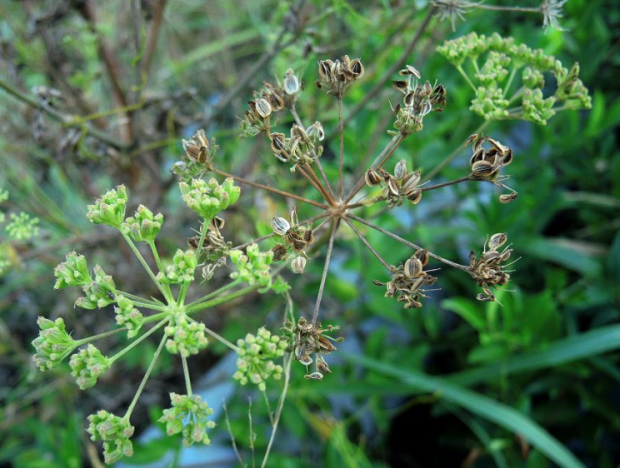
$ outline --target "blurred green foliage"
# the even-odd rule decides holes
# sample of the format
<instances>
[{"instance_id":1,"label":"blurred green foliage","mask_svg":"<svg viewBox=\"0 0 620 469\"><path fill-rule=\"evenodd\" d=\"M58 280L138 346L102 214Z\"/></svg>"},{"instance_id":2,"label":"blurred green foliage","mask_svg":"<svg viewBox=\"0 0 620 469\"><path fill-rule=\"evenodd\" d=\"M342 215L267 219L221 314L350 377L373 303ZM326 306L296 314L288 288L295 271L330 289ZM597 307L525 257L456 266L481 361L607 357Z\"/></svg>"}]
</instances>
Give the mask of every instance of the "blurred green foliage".
<instances>
[{"instance_id":1,"label":"blurred green foliage","mask_svg":"<svg viewBox=\"0 0 620 469\"><path fill-rule=\"evenodd\" d=\"M394 155L427 174L484 122L468 109L473 93L455 69L433 49L441 42L472 32L508 36L558 57L566 66L579 61L582 79L594 100L591 112L561 112L544 127L521 121L493 123L484 131L515 149L510 185L520 192L517 201L503 206L491 185L458 185L424 195L424 204L383 213L378 207L363 209L376 223L444 256L465 263L470 249L480 247L488 234L507 231L518 261L508 290L497 295L501 304L475 302L476 287L464 273L444 268L439 272L441 288L417 310L405 310L371 281L385 277L384 269L354 236L338 238L324 302L325 322L339 324L347 340L333 356L332 374L321 382L306 382L301 367L294 367L291 388L269 464L276 467L468 466L617 466L620 462L620 362L620 271L620 104L617 80L620 69L620 9L612 0L569 0L560 23L567 31L541 30L541 15L471 10L452 33L450 23L433 19L422 41L406 60L432 82L436 79L448 89L448 107L426 119L424 130L408 139ZM128 183L139 202L165 214L163 249L172 258L175 238L192 235L191 215L183 211L168 169L182 152L180 141L208 122L207 135L216 137L221 147L217 157L226 171L282 181L290 191L306 194L304 186L274 159L266 144L238 138L237 118L260 81L278 79L291 66L306 84L297 108L306 122L322 121L328 135L336 129L337 115L331 99L313 87L317 60L348 55L362 58L367 74L345 96L345 115L360 103L411 41L429 7L425 0L380 2L311 1L303 8L308 30L252 77L235 99L211 121L209 115L277 38L278 26L287 21L288 2L169 2L147 85L141 92L146 103L137 128L127 130L97 44L103 37L121 66L121 83L130 96L140 84L131 69L136 58L129 1L99 3L96 25L84 18L82 2L19 2L0 0L1 78L28 95L34 86L57 88L61 94L55 105L76 117L117 110L88 122L123 140L123 132L135 132L140 146L118 151L89 136L81 125L64 126L6 94L0 95L0 187L11 194L2 211L24 211L39 218L40 233L33 240L10 240L3 230L0 241L12 267L0 280L0 463L25 467L74 467L97 464L96 451L84 433L84 416L105 405L110 410L128 404L156 345L148 343L133 351L125 367L112 369L96 392L79 393L62 369L39 375L30 360L37 316L64 317L77 336L106 331L114 322L114 314L101 311L89 315L73 309L70 292L53 293L53 269L73 247L107 263L118 281L148 295L156 292L135 273L140 269L114 236L89 224L84 207L111 186ZM356 174L388 143L392 103L399 99L388 83L346 127L345 144L347 174ZM265 324L277 330L284 310L283 299L270 294L204 319L224 336L238 337ZM254 442L251 450L247 394L240 390L228 402L233 435L246 463L262 458L269 438L268 412L259 393L252 396ZM225 227L239 244L268 233L271 215L286 213L286 206L270 194L243 187L241 209L233 209ZM160 366L158 381L146 391L137 434L156 422L155 409L167 406L167 392L183 388L180 364L168 357ZM301 278L294 278L292 295L298 314L310 314L323 266L318 253ZM165 439L138 444L131 464L147 465L180 448L180 439ZM412 253L372 230L364 235L390 263L398 263ZM462 151L432 182L455 179L468 172L469 151ZM207 372L226 352L216 346L189 363L194 373ZM142 0L144 37L160 2ZM333 162L338 139L330 139L323 160ZM298 206L300 220L314 216L310 207ZM333 181L337 176L337 164L325 168ZM222 417L217 429L226 440L226 426Z\"/></svg>"}]
</instances>

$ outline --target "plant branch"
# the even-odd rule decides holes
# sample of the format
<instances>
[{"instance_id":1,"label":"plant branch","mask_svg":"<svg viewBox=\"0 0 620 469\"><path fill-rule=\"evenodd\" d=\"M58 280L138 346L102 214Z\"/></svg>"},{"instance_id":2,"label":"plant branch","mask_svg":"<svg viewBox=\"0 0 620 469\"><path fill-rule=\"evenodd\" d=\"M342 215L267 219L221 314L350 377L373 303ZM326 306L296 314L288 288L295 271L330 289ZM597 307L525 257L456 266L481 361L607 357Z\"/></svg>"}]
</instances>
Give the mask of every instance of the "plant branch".
<instances>
[{"instance_id":1,"label":"plant branch","mask_svg":"<svg viewBox=\"0 0 620 469\"><path fill-rule=\"evenodd\" d=\"M423 192L432 190L464 182L468 181L472 181L474 180L471 175L469 175L457 179L455 180L445 182L434 185L422 187L421 190Z\"/></svg>"},{"instance_id":2,"label":"plant branch","mask_svg":"<svg viewBox=\"0 0 620 469\"><path fill-rule=\"evenodd\" d=\"M388 231L365 220L364 219L351 214L349 214L348 217L359 222L384 234L400 242L405 245L417 250L422 249L421 247L413 243L406 240L395 234ZM429 251L429 256L445 264L455 268L459 270L465 271L469 273L469 269L468 267L451 261L435 254Z\"/></svg>"},{"instance_id":3,"label":"plant branch","mask_svg":"<svg viewBox=\"0 0 620 469\"><path fill-rule=\"evenodd\" d=\"M390 272L392 271L391 267L378 253L361 233L353 224L353 223L346 218L344 220L351 228L356 234L363 243L371 252Z\"/></svg>"},{"instance_id":4,"label":"plant branch","mask_svg":"<svg viewBox=\"0 0 620 469\"><path fill-rule=\"evenodd\" d=\"M316 325L317 323L320 306L323 295L326 279L328 273L333 249L333 245L335 236L337 229L338 224L338 220L334 219L332 221L332 226L326 258L318 294L317 299L315 304L315 308L313 313L312 324Z\"/></svg>"},{"instance_id":5,"label":"plant branch","mask_svg":"<svg viewBox=\"0 0 620 469\"><path fill-rule=\"evenodd\" d=\"M339 173L338 192L338 196L339 200L342 200L343 173L344 146L344 130L342 102L342 96L339 96L337 101L338 101L339 130L340 143L339 150Z\"/></svg>"},{"instance_id":6,"label":"plant branch","mask_svg":"<svg viewBox=\"0 0 620 469\"><path fill-rule=\"evenodd\" d=\"M180 354L181 356L182 364L184 375L187 393L187 394L190 398L193 394L191 382L191 378L189 372L188 366L187 359L184 354Z\"/></svg>"},{"instance_id":7,"label":"plant branch","mask_svg":"<svg viewBox=\"0 0 620 469\"><path fill-rule=\"evenodd\" d=\"M236 176L214 168L211 170L215 173L223 176L232 178L237 181L241 183L262 189L266 190L270 192L278 194L282 196L298 200L324 209L328 209L328 206L324 204L287 192L254 182L238 176Z\"/></svg>"}]
</instances>

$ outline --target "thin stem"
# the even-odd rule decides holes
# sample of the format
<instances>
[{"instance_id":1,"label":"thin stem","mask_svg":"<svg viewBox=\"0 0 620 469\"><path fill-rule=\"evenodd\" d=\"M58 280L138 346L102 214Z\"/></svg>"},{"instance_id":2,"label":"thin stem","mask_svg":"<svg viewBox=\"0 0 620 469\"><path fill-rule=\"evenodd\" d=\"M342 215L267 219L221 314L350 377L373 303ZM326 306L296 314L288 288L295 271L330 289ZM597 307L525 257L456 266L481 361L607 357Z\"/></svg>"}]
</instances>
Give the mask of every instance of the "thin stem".
<instances>
[{"instance_id":1,"label":"thin stem","mask_svg":"<svg viewBox=\"0 0 620 469\"><path fill-rule=\"evenodd\" d=\"M127 330L128 329L125 327L120 328L109 331L86 338L75 341L76 348L88 343L111 336L116 334Z\"/></svg>"},{"instance_id":2,"label":"thin stem","mask_svg":"<svg viewBox=\"0 0 620 469\"><path fill-rule=\"evenodd\" d=\"M477 92L477 88L476 87L465 72L462 67L463 66L459 64L456 68L464 79L465 79L474 92Z\"/></svg>"},{"instance_id":3,"label":"thin stem","mask_svg":"<svg viewBox=\"0 0 620 469\"><path fill-rule=\"evenodd\" d=\"M248 185L266 190L280 195L286 197L298 200L324 209L328 209L328 206L324 204L310 200L306 198L277 189L242 178L238 176L232 175L221 170L213 169L212 171L215 173L223 176L232 178L237 181Z\"/></svg>"},{"instance_id":4,"label":"thin stem","mask_svg":"<svg viewBox=\"0 0 620 469\"><path fill-rule=\"evenodd\" d=\"M338 101L339 128L340 145L339 150L339 174L338 193L338 197L341 201L342 197L343 175L344 144L344 126L343 119L342 100L342 96L338 96Z\"/></svg>"},{"instance_id":5,"label":"thin stem","mask_svg":"<svg viewBox=\"0 0 620 469\"><path fill-rule=\"evenodd\" d=\"M326 189L322 185L316 176L316 174L312 171L314 177L310 175L306 168L310 169L310 165L298 165L296 168L310 183L329 204L330 197Z\"/></svg>"},{"instance_id":6,"label":"thin stem","mask_svg":"<svg viewBox=\"0 0 620 469\"><path fill-rule=\"evenodd\" d=\"M229 295L201 303L192 306L187 308L186 313L189 314L199 311L222 304L245 295L255 290L260 287L258 285L254 285L245 288Z\"/></svg>"},{"instance_id":7,"label":"thin stem","mask_svg":"<svg viewBox=\"0 0 620 469\"><path fill-rule=\"evenodd\" d=\"M235 436L233 432L230 424L230 420L227 407L225 401L223 403L223 408L225 416L225 420L227 428L231 441L233 449L238 460L240 464L240 466L244 468L247 467L242 457L241 456L237 447Z\"/></svg>"},{"instance_id":8,"label":"thin stem","mask_svg":"<svg viewBox=\"0 0 620 469\"><path fill-rule=\"evenodd\" d=\"M470 176L472 175L468 175L454 180L434 185L422 187L421 190L422 192L436 189L456 184L463 182L475 180Z\"/></svg>"},{"instance_id":9,"label":"thin stem","mask_svg":"<svg viewBox=\"0 0 620 469\"><path fill-rule=\"evenodd\" d=\"M290 380L290 370L293 359L293 354L287 353L285 360L284 369L285 377L283 390L279 400L275 415L274 422L272 426L272 430L269 442L260 468L265 468L274 442L285 401L287 396Z\"/></svg>"},{"instance_id":10,"label":"thin stem","mask_svg":"<svg viewBox=\"0 0 620 469\"><path fill-rule=\"evenodd\" d=\"M179 295L177 301L177 305L182 306L184 305L185 298L187 294L189 286L189 283L182 283L180 288Z\"/></svg>"},{"instance_id":11,"label":"thin stem","mask_svg":"<svg viewBox=\"0 0 620 469\"><path fill-rule=\"evenodd\" d=\"M164 334L150 364L140 385L124 417L125 419L129 419L146 384L154 367L156 362L160 355L167 338L168 337Z\"/></svg>"},{"instance_id":12,"label":"thin stem","mask_svg":"<svg viewBox=\"0 0 620 469\"><path fill-rule=\"evenodd\" d=\"M363 243L380 262L391 272L391 267L378 253L356 227L345 217L344 220L352 229Z\"/></svg>"},{"instance_id":13,"label":"thin stem","mask_svg":"<svg viewBox=\"0 0 620 469\"><path fill-rule=\"evenodd\" d=\"M312 154L313 158L316 163L323 180L324 184L333 200L334 194L330 185L323 167L321 163L320 159L313 149ZM302 122L297 112L295 106L294 102L290 109L290 111L295 121L298 126L305 129L305 127Z\"/></svg>"},{"instance_id":14,"label":"thin stem","mask_svg":"<svg viewBox=\"0 0 620 469\"><path fill-rule=\"evenodd\" d=\"M328 203L333 205L335 201L330 188L329 185L325 186L323 184L319 179L314 170L311 164L309 164L306 166L309 172L324 191L325 192L326 200ZM318 162L318 159L316 159L315 162Z\"/></svg>"},{"instance_id":15,"label":"thin stem","mask_svg":"<svg viewBox=\"0 0 620 469\"><path fill-rule=\"evenodd\" d=\"M239 352L239 347L236 346L232 343L220 335L208 328L205 328L205 332L206 332L214 338L232 350L236 352Z\"/></svg>"},{"instance_id":16,"label":"thin stem","mask_svg":"<svg viewBox=\"0 0 620 469\"><path fill-rule=\"evenodd\" d=\"M333 245L336 231L337 231L338 220L333 219L332 222L332 226L326 258L318 294L313 315L312 322L315 326L317 324L318 316L319 311L328 272L333 249Z\"/></svg>"},{"instance_id":17,"label":"thin stem","mask_svg":"<svg viewBox=\"0 0 620 469\"><path fill-rule=\"evenodd\" d=\"M164 307L166 306L162 303L146 299L141 297L124 291L118 290L116 290L116 293L122 295L131 300L135 303L136 302L140 302L144 304L147 304L153 306Z\"/></svg>"},{"instance_id":18,"label":"thin stem","mask_svg":"<svg viewBox=\"0 0 620 469\"><path fill-rule=\"evenodd\" d=\"M149 32L142 62L142 73L146 75L148 81L151 64L156 48L157 41L161 27L167 2L167 0L159 0L155 7L152 23Z\"/></svg>"},{"instance_id":19,"label":"thin stem","mask_svg":"<svg viewBox=\"0 0 620 469\"><path fill-rule=\"evenodd\" d=\"M273 428L274 422L274 416L271 410L271 408L267 394L265 389L264 389L260 392L262 392L265 402L268 412L269 418L272 426Z\"/></svg>"},{"instance_id":20,"label":"thin stem","mask_svg":"<svg viewBox=\"0 0 620 469\"><path fill-rule=\"evenodd\" d=\"M215 297L224 292L229 290L242 283L240 280L234 280L234 281L208 294L198 299L187 305L188 308Z\"/></svg>"},{"instance_id":21,"label":"thin stem","mask_svg":"<svg viewBox=\"0 0 620 469\"><path fill-rule=\"evenodd\" d=\"M119 231L122 235L137 258L153 281L164 297L169 303L172 303L172 298L163 286L156 277L144 258L133 242L130 237L121 230Z\"/></svg>"},{"instance_id":22,"label":"thin stem","mask_svg":"<svg viewBox=\"0 0 620 469\"><path fill-rule=\"evenodd\" d=\"M160 272L164 272L164 269L163 264L158 253L154 240L152 240L147 242L150 248L152 253L158 269ZM170 299L171 298L173 297L172 292L170 285L164 285L164 287L167 291L169 295Z\"/></svg>"},{"instance_id":23,"label":"thin stem","mask_svg":"<svg viewBox=\"0 0 620 469\"><path fill-rule=\"evenodd\" d=\"M505 98L511 86L517 71L517 67L513 66L510 75L503 92L503 98Z\"/></svg>"},{"instance_id":24,"label":"thin stem","mask_svg":"<svg viewBox=\"0 0 620 469\"><path fill-rule=\"evenodd\" d=\"M382 151L377 157L370 167L375 169L381 167L390 157L393 154L405 137L400 133L394 136ZM365 183L364 175L362 175L347 197L344 199L345 204L347 203L361 190Z\"/></svg>"},{"instance_id":25,"label":"thin stem","mask_svg":"<svg viewBox=\"0 0 620 469\"><path fill-rule=\"evenodd\" d=\"M351 214L349 214L348 217L357 221L386 235L400 242L405 245L417 250L422 249L421 247L400 237L397 235L375 225L361 218ZM437 260L450 266L458 269L464 271L469 272L469 267L455 263L442 257L432 253L429 250L429 256Z\"/></svg>"},{"instance_id":26,"label":"thin stem","mask_svg":"<svg viewBox=\"0 0 620 469\"><path fill-rule=\"evenodd\" d=\"M191 397L193 394L190 375L189 372L188 366L187 359L185 355L181 354L182 365L183 369L186 387L187 393L187 395Z\"/></svg>"},{"instance_id":27,"label":"thin stem","mask_svg":"<svg viewBox=\"0 0 620 469\"><path fill-rule=\"evenodd\" d=\"M478 4L473 5L475 8L480 9L494 11L507 11L522 12L537 13L541 13L540 7L530 7L508 6L504 6L490 5L478 3Z\"/></svg>"},{"instance_id":28,"label":"thin stem","mask_svg":"<svg viewBox=\"0 0 620 469\"><path fill-rule=\"evenodd\" d=\"M462 149L465 148L466 144L467 143L463 142L449 155L443 160L432 170L425 176L424 181L428 181L435 175L439 172L455 158L456 158ZM474 130L473 134L479 134L489 125L491 121L485 121L475 130Z\"/></svg>"},{"instance_id":29,"label":"thin stem","mask_svg":"<svg viewBox=\"0 0 620 469\"><path fill-rule=\"evenodd\" d=\"M151 329L137 339L126 347L110 358L111 363L112 363L143 341L169 321L169 317L165 317L164 319L157 324Z\"/></svg>"}]
</instances>

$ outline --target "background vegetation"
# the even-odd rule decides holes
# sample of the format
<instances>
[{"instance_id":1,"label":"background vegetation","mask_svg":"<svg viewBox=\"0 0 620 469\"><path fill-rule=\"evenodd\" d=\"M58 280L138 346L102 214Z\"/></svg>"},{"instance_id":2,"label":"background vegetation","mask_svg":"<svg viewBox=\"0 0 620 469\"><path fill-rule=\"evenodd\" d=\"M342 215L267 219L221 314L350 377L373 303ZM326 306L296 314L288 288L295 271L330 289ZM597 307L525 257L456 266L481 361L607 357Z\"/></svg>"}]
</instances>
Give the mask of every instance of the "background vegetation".
<instances>
[{"instance_id":1,"label":"background vegetation","mask_svg":"<svg viewBox=\"0 0 620 469\"><path fill-rule=\"evenodd\" d=\"M86 438L84 417L103 406L110 411L127 405L156 345L146 343L122 366L114 367L96 389L80 393L65 368L38 374L31 360L37 316L64 317L77 336L108 330L115 320L110 312L74 310L71 292L53 292L53 269L73 248L106 265L129 291L151 292L135 261L115 234L88 223L84 206L113 185L127 184L135 200L165 214L162 248L171 256L179 242L192 235L193 219L182 207L170 168L183 152L180 141L201 128L218 139L220 167L237 174L277 178L294 192L301 181L277 165L265 141L239 139L238 123L253 89L293 68L306 84L298 108L308 122L320 119L328 135L324 160L334 161L337 112L330 99L314 87L317 60L348 55L362 58L367 73L345 96L347 163L353 168L385 146L392 117L389 104L400 99L390 85L390 68L407 63L446 86L449 102L443 113L428 116L424 131L409 138L394 155L427 174L481 125L482 119L467 109L473 94L457 71L434 50L440 42L474 31L482 35L497 32L557 56L567 66L579 61L582 79L594 99L590 112L561 112L544 127L521 121L494 123L485 131L515 149L510 185L521 194L514 204L501 205L492 186L460 185L431 193L423 204L378 215L375 222L451 259L465 261L472 246L481 246L486 235L505 231L519 256L509 292L500 295L501 304L475 302L476 288L465 274L443 268L440 288L418 310L405 310L370 282L384 276L383 267L353 238L338 238L324 302L325 320L340 325L346 339L330 363L334 373L321 382L308 382L296 366L270 466L547 466L560 465L617 466L620 462L620 365L617 351L620 346L620 179L618 78L620 57L620 11L612 0L569 0L560 21L566 31L543 30L540 14L471 10L452 32L450 22L433 18L412 51L407 50L429 10L427 1L307 1L291 16L289 2L258 1L18 1L0 0L0 113L0 187L11 195L0 207L7 215L23 211L40 220L37 237L15 241L2 229L3 259L10 264L0 282L0 463L19 467L100 465L95 446ZM167 405L169 392L183 388L182 372L177 361L167 355L141 401L137 433L146 432L129 464L235 465L224 421L220 415L214 446L182 454L180 441L153 433L157 410ZM225 393L232 432L247 465L264 453L270 430L263 398L243 388ZM204 321L225 336L238 337L265 324L276 330L286 304L279 296L266 294L220 309ZM285 210L282 201L263 191L243 187L242 202L227 214L228 231L239 244L266 232L272 216ZM205 375L207 390L228 381L234 367L223 347L214 346L190 361L193 376ZM311 313L323 263L309 261L305 275L291 279L297 312ZM365 236L394 264L412 253L368 231ZM453 179L467 171L469 155L463 150L434 182ZM248 417L248 397L252 397L252 429ZM51 98L53 113L40 108ZM523 0L523 6L539 6L535 1ZM63 123L57 116L74 116Z\"/></svg>"}]
</instances>

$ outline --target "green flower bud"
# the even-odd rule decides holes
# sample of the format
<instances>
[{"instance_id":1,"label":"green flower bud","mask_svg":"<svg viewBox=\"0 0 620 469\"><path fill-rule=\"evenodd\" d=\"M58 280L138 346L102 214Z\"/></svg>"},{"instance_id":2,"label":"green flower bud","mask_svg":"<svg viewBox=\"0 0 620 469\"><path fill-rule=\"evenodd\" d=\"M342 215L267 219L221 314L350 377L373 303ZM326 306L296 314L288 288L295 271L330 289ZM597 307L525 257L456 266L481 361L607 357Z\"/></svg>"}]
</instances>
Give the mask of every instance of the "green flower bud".
<instances>
[{"instance_id":1,"label":"green flower bud","mask_svg":"<svg viewBox=\"0 0 620 469\"><path fill-rule=\"evenodd\" d=\"M173 264L166 268L166 273L160 272L158 273L157 278L161 283L168 285L182 283L190 284L194 279L194 272L199 262L194 250L183 251L178 249L173 259Z\"/></svg>"},{"instance_id":2,"label":"green flower bud","mask_svg":"<svg viewBox=\"0 0 620 469\"><path fill-rule=\"evenodd\" d=\"M165 345L169 353L174 354L180 354L185 357L199 353L202 349L206 348L209 343L205 333L206 326L188 317L183 314L176 318L175 323L165 328L165 334L169 337Z\"/></svg>"},{"instance_id":3,"label":"green flower bud","mask_svg":"<svg viewBox=\"0 0 620 469\"><path fill-rule=\"evenodd\" d=\"M37 322L40 329L39 335L32 343L37 352L33 357L34 362L41 371L45 371L53 368L59 365L76 347L76 343L66 331L63 318L57 318L54 322L40 316Z\"/></svg>"},{"instance_id":4,"label":"green flower bud","mask_svg":"<svg viewBox=\"0 0 620 469\"><path fill-rule=\"evenodd\" d=\"M137 309L132 301L122 295L117 295L116 297L117 307L115 307L116 317L116 321L119 326L128 328L128 338L133 338L138 332L144 322L144 317L138 309Z\"/></svg>"},{"instance_id":5,"label":"green flower bud","mask_svg":"<svg viewBox=\"0 0 620 469\"><path fill-rule=\"evenodd\" d=\"M112 276L106 274L100 266L96 265L93 270L95 275L95 280L83 287L83 290L86 295L86 298L79 298L76 302L76 306L88 309L101 308L110 305L116 301L116 290L115 283Z\"/></svg>"},{"instance_id":6,"label":"green flower bud","mask_svg":"<svg viewBox=\"0 0 620 469\"><path fill-rule=\"evenodd\" d=\"M166 424L166 431L168 435L174 435L182 432L184 446L190 446L195 443L210 444L210 440L207 434L207 429L212 429L216 424L208 418L213 414L213 409L208 406L207 402L201 400L201 396L197 395L188 396L170 393L172 407L163 411L163 415L158 421Z\"/></svg>"},{"instance_id":7,"label":"green flower bud","mask_svg":"<svg viewBox=\"0 0 620 469\"><path fill-rule=\"evenodd\" d=\"M72 374L76 379L79 388L83 390L94 386L100 376L104 374L111 365L110 359L105 356L93 345L89 344L86 349L81 349L79 352L72 355L69 363L72 370Z\"/></svg>"},{"instance_id":8,"label":"green flower bud","mask_svg":"<svg viewBox=\"0 0 620 469\"><path fill-rule=\"evenodd\" d=\"M92 280L88 271L88 267L86 259L84 256L73 251L66 255L66 260L55 268L54 273L57 280L54 286L55 289L65 288L69 286L84 286L90 284Z\"/></svg>"},{"instance_id":9,"label":"green flower bud","mask_svg":"<svg viewBox=\"0 0 620 469\"><path fill-rule=\"evenodd\" d=\"M25 212L21 212L17 214L13 213L10 216L11 222L5 226L5 230L12 239L17 241L24 240L28 240L38 236L39 232L38 224L39 222L39 218L33 218Z\"/></svg>"},{"instance_id":10,"label":"green flower bud","mask_svg":"<svg viewBox=\"0 0 620 469\"><path fill-rule=\"evenodd\" d=\"M226 179L222 185L219 185L213 177L208 183L202 179L192 179L190 185L183 181L179 185L183 199L190 209L194 210L202 217L206 219L211 220L230 205L234 203L238 200L240 193L240 188L234 186L231 178Z\"/></svg>"},{"instance_id":11,"label":"green flower bud","mask_svg":"<svg viewBox=\"0 0 620 469\"><path fill-rule=\"evenodd\" d=\"M134 432L135 428L131 426L129 420L115 415L101 409L95 414L88 416L89 426L86 431L91 434L91 440L96 441L103 440L104 455L106 464L113 464L125 456L129 457L133 456L133 447L130 439Z\"/></svg>"},{"instance_id":12,"label":"green flower bud","mask_svg":"<svg viewBox=\"0 0 620 469\"><path fill-rule=\"evenodd\" d=\"M287 347L286 342L282 340L277 336L270 334L272 333L263 327L258 330L257 335L247 334L245 338L237 341L238 348L237 371L232 377L243 385L251 382L259 386L259 390L264 390L266 386L265 381L269 378L280 379L283 370L281 366L275 364L272 360L282 357Z\"/></svg>"},{"instance_id":13,"label":"green flower bud","mask_svg":"<svg viewBox=\"0 0 620 469\"><path fill-rule=\"evenodd\" d=\"M133 241L140 242L152 242L158 234L162 226L164 218L162 214L153 215L151 211L143 205L140 205L136 211L134 217L130 217L122 224L121 229L124 233L130 236Z\"/></svg>"},{"instance_id":14,"label":"green flower bud","mask_svg":"<svg viewBox=\"0 0 620 469\"><path fill-rule=\"evenodd\" d=\"M87 215L91 222L97 224L105 224L119 229L124 220L127 200L126 188L122 185L105 193L101 199L97 199L94 205L89 205Z\"/></svg>"},{"instance_id":15,"label":"green flower bud","mask_svg":"<svg viewBox=\"0 0 620 469\"><path fill-rule=\"evenodd\" d=\"M246 249L246 254L239 250L234 250L229 253L231 261L237 267L237 271L231 274L231 278L247 282L251 285L257 284L262 287L258 292L263 293L270 289L273 284L270 272L270 265L273 261L274 254L272 250L261 252L256 244L251 244Z\"/></svg>"}]
</instances>

